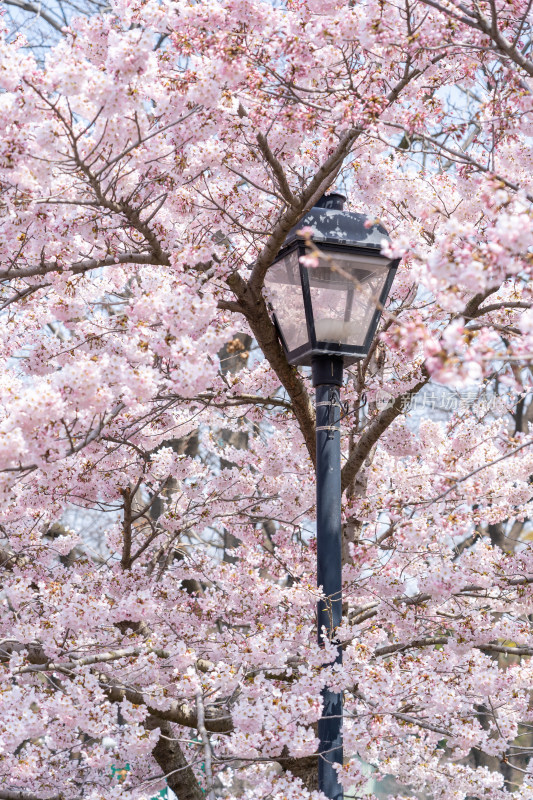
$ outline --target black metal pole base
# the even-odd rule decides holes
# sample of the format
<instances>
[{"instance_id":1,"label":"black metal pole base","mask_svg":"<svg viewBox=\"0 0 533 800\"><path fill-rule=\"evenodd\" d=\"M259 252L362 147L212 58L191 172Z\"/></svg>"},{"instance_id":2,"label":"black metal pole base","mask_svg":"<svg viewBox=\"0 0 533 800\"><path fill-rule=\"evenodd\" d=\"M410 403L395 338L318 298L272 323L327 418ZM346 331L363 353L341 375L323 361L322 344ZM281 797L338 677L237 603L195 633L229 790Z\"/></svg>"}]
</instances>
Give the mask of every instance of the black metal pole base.
<instances>
[{"instance_id":1,"label":"black metal pole base","mask_svg":"<svg viewBox=\"0 0 533 800\"><path fill-rule=\"evenodd\" d=\"M322 587L326 599L319 601L317 611L318 639L322 645L325 636L330 641L335 639L335 631L342 619L341 496L340 445L340 405L339 388L342 384L343 363L341 358L333 356L316 356L312 362L313 384L316 388L316 435L317 457L316 474L317 496L317 584ZM323 692L323 714L318 725L319 751L318 788L331 800L342 800L343 794L334 765L343 765L342 730L342 694L333 692L326 688ZM342 663L342 651L338 648L335 663Z\"/></svg>"}]
</instances>

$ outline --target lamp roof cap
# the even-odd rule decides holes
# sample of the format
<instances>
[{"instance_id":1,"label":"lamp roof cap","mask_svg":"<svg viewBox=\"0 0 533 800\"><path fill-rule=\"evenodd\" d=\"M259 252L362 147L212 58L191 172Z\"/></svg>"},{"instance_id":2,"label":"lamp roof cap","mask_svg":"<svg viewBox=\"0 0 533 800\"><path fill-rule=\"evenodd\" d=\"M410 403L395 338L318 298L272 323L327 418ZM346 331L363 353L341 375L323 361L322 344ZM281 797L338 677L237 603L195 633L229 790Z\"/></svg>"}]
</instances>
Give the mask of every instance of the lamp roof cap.
<instances>
[{"instance_id":1,"label":"lamp roof cap","mask_svg":"<svg viewBox=\"0 0 533 800\"><path fill-rule=\"evenodd\" d=\"M336 193L323 195L318 201L289 232L283 245L283 249L297 240L304 240L297 232L305 227L311 227L314 231L312 239L318 244L324 243L353 246L380 252L384 239L389 240L386 229L380 224L373 224L367 228L368 218L363 213L346 211L342 210L346 199L343 195Z\"/></svg>"}]
</instances>

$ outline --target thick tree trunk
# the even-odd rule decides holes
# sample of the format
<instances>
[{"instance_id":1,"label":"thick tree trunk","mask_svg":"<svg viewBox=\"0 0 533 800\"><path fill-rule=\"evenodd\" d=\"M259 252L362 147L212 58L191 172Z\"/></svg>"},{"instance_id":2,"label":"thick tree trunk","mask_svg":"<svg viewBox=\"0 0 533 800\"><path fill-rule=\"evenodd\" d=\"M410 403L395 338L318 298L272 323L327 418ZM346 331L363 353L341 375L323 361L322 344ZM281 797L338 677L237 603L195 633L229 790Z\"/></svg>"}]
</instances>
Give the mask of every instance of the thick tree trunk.
<instances>
[{"instance_id":1,"label":"thick tree trunk","mask_svg":"<svg viewBox=\"0 0 533 800\"><path fill-rule=\"evenodd\" d=\"M160 728L162 734L152 753L157 763L166 776L167 784L180 800L204 800L204 794L198 783L195 776L184 755L179 742L175 740L172 726L167 722L151 716L145 724L148 729Z\"/></svg>"},{"instance_id":2,"label":"thick tree trunk","mask_svg":"<svg viewBox=\"0 0 533 800\"><path fill-rule=\"evenodd\" d=\"M279 762L285 772L289 772L294 776L300 778L303 782L305 787L310 791L318 791L318 755L314 755L302 758L284 758Z\"/></svg>"}]
</instances>

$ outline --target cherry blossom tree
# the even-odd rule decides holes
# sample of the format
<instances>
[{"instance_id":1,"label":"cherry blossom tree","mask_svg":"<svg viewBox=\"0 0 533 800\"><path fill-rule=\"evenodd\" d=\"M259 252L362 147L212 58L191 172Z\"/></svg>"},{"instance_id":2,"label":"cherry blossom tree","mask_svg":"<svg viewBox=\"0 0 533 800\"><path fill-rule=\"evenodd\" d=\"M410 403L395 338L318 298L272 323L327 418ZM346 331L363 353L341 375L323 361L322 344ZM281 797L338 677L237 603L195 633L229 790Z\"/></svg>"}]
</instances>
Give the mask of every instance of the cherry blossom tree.
<instances>
[{"instance_id":1,"label":"cherry blossom tree","mask_svg":"<svg viewBox=\"0 0 533 800\"><path fill-rule=\"evenodd\" d=\"M345 695L343 786L366 793L369 764L376 777L393 774L404 796L451 800L529 800L531 795L533 609L531 371L533 355L532 268L532 13L527 0L289 0L281 4L253 1L117 0L111 8L8 2L0 49L0 359L0 494L1 642L0 799L151 798L167 783L182 800L223 797L320 799L315 782L320 691L327 684ZM314 416L309 374L288 364L271 321L264 279L290 228L332 187L348 195L349 207L380 220L391 233L383 252L403 259L370 356L348 370L343 423L344 615L338 633L344 664L331 666L331 648L315 643ZM427 404L417 422L410 408L436 386L469 389L476 396L437 422ZM98 546L64 521L72 509L101 511L103 531ZM45 37L32 39L25 22L38 14Z\"/></svg>"}]
</instances>

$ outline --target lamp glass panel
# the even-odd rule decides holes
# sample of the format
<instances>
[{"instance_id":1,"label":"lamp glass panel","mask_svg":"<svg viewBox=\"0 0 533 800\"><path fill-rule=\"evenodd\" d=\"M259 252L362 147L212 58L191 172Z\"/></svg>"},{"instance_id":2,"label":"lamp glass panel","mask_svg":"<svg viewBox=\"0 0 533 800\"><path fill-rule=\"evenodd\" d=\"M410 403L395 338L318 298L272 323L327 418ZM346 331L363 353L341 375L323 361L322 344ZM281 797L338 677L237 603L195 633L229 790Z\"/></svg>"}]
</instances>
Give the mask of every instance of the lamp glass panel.
<instances>
[{"instance_id":1,"label":"lamp glass panel","mask_svg":"<svg viewBox=\"0 0 533 800\"><path fill-rule=\"evenodd\" d=\"M346 254L335 252L328 258L320 258L318 267L308 267L308 273L316 337L317 341L358 346L363 346L383 289L389 270L390 263L384 258Z\"/></svg>"},{"instance_id":2,"label":"lamp glass panel","mask_svg":"<svg viewBox=\"0 0 533 800\"><path fill-rule=\"evenodd\" d=\"M293 350L307 343L308 336L299 267L299 254L297 250L289 253L282 259L270 267L265 278L265 284L270 294L270 301L284 337L289 351Z\"/></svg>"}]
</instances>

